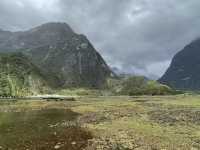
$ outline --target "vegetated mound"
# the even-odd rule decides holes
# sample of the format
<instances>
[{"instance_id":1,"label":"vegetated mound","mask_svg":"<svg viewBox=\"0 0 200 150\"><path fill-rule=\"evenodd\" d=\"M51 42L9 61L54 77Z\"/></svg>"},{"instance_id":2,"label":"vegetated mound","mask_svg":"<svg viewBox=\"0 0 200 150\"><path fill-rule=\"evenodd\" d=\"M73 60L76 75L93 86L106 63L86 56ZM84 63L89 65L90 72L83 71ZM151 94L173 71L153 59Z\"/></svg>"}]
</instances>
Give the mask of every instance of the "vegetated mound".
<instances>
[{"instance_id":1,"label":"vegetated mound","mask_svg":"<svg viewBox=\"0 0 200 150\"><path fill-rule=\"evenodd\" d=\"M197 39L188 45L182 50L175 55L172 61L170 66L166 72L159 80L159 82L170 86L177 89L184 90L199 90L200 88L200 78L199 74L200 70L200 39Z\"/></svg>"},{"instance_id":2,"label":"vegetated mound","mask_svg":"<svg viewBox=\"0 0 200 150\"><path fill-rule=\"evenodd\" d=\"M120 95L128 95L132 96L137 95L165 95L176 94L176 91L165 85L158 83L157 81L149 80L146 78L142 76L132 76L132 77L116 79L109 79L108 82L108 88L112 90L113 93Z\"/></svg>"},{"instance_id":3,"label":"vegetated mound","mask_svg":"<svg viewBox=\"0 0 200 150\"><path fill-rule=\"evenodd\" d=\"M48 85L44 77L36 66L26 57L22 54L20 53L2 54L1 52L0 57L0 96L24 96L28 95L37 94L48 91Z\"/></svg>"},{"instance_id":4,"label":"vegetated mound","mask_svg":"<svg viewBox=\"0 0 200 150\"><path fill-rule=\"evenodd\" d=\"M5 36L0 37L0 52L14 52L18 51L23 53L30 58L33 63L44 73L46 77L50 82L52 86L61 88L76 87L99 88L103 87L105 83L107 78L113 75L112 71L110 69L99 53L95 49L88 39L83 35L75 33L68 24L64 23L47 23L27 31L21 32L2 32Z\"/></svg>"}]
</instances>

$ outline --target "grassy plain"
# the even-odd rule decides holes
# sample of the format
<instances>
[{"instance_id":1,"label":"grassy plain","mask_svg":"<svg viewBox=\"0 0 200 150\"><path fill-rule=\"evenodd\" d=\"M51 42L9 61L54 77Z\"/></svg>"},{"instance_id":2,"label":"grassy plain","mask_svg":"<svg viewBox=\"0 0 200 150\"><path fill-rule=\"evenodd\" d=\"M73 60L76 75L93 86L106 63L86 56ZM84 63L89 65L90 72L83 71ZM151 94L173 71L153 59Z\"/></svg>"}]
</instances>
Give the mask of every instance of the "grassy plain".
<instances>
[{"instance_id":1,"label":"grassy plain","mask_svg":"<svg viewBox=\"0 0 200 150\"><path fill-rule=\"evenodd\" d=\"M196 150L200 149L200 96L196 95L181 95L177 96L162 96L120 97L82 97L76 98L76 101L52 101L30 100L6 101L0 101L0 149L39 150L51 149L72 150L79 150L83 149L88 150L166 150Z\"/></svg>"}]
</instances>

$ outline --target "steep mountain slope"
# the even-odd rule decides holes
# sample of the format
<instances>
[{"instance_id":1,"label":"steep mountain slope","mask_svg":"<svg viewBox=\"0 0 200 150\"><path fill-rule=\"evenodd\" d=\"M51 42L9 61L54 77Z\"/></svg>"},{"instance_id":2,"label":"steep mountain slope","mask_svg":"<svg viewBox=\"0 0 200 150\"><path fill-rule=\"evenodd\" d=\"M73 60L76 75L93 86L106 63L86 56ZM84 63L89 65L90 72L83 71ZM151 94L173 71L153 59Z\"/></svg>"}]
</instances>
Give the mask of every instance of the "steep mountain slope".
<instances>
[{"instance_id":1,"label":"steep mountain slope","mask_svg":"<svg viewBox=\"0 0 200 150\"><path fill-rule=\"evenodd\" d=\"M7 42L10 37L11 39L12 34L13 36L12 32L6 31L4 31L0 29L0 47L2 47L4 43L6 43Z\"/></svg>"},{"instance_id":2,"label":"steep mountain slope","mask_svg":"<svg viewBox=\"0 0 200 150\"><path fill-rule=\"evenodd\" d=\"M200 39L197 39L188 45L181 51L177 53L174 57L170 66L164 75L158 80L162 83L166 84L170 86L178 89L193 90L199 90L200 88L200 74L199 76L200 68Z\"/></svg>"},{"instance_id":3,"label":"steep mountain slope","mask_svg":"<svg viewBox=\"0 0 200 150\"><path fill-rule=\"evenodd\" d=\"M44 79L43 75L40 73L39 69L30 62L23 54L19 53L14 53L10 54L0 54L0 96L23 96L27 95L38 94L44 92L49 89L48 88L47 83Z\"/></svg>"},{"instance_id":4,"label":"steep mountain slope","mask_svg":"<svg viewBox=\"0 0 200 150\"><path fill-rule=\"evenodd\" d=\"M24 32L19 32L11 33L4 39L3 37L0 43L0 52L22 52L32 60L35 65L42 70L48 80L53 86L58 87L81 87L79 86L88 87L93 87L98 88L103 86L106 80L106 78L112 75L112 72L98 52L94 48L87 38L83 35L76 34L66 23L48 23Z\"/></svg>"}]
</instances>

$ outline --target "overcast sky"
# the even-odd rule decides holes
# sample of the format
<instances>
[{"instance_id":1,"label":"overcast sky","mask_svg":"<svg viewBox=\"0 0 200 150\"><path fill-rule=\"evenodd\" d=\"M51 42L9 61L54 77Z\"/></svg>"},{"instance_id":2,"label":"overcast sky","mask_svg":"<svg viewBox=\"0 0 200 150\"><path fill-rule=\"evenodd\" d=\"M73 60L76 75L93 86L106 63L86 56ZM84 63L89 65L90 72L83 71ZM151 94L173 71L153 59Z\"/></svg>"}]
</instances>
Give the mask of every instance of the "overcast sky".
<instances>
[{"instance_id":1,"label":"overcast sky","mask_svg":"<svg viewBox=\"0 0 200 150\"><path fill-rule=\"evenodd\" d=\"M200 0L0 0L0 28L8 30L25 30L29 28L34 27L43 23L56 21L68 23L76 32L85 34L95 47L103 56L109 65L113 67L117 67L126 72L132 72L145 75L150 77L161 76L165 71L169 65L173 55L183 48L187 44L191 41L200 36Z\"/></svg>"}]
</instances>

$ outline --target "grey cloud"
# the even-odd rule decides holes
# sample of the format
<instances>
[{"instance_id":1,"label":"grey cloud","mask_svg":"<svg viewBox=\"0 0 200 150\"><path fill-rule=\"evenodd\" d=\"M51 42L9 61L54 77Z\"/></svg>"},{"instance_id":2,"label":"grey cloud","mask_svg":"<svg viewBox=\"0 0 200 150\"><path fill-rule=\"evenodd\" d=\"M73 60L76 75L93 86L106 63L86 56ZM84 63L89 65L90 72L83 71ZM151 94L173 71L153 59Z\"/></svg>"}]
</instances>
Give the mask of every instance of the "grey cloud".
<instances>
[{"instance_id":1,"label":"grey cloud","mask_svg":"<svg viewBox=\"0 0 200 150\"><path fill-rule=\"evenodd\" d=\"M116 66L125 71L134 72L150 76L154 75L159 76L165 71L175 53L180 50L191 41L200 36L200 32L199 28L200 24L200 0L165 0L167 1L156 0L77 0L17 0L13 2L12 0L2 0L0 3L0 27L7 29L25 29L50 21L63 21L69 23L76 32L85 34L104 57L111 66ZM38 7L39 2L40 3L46 4L44 8Z\"/></svg>"}]
</instances>

